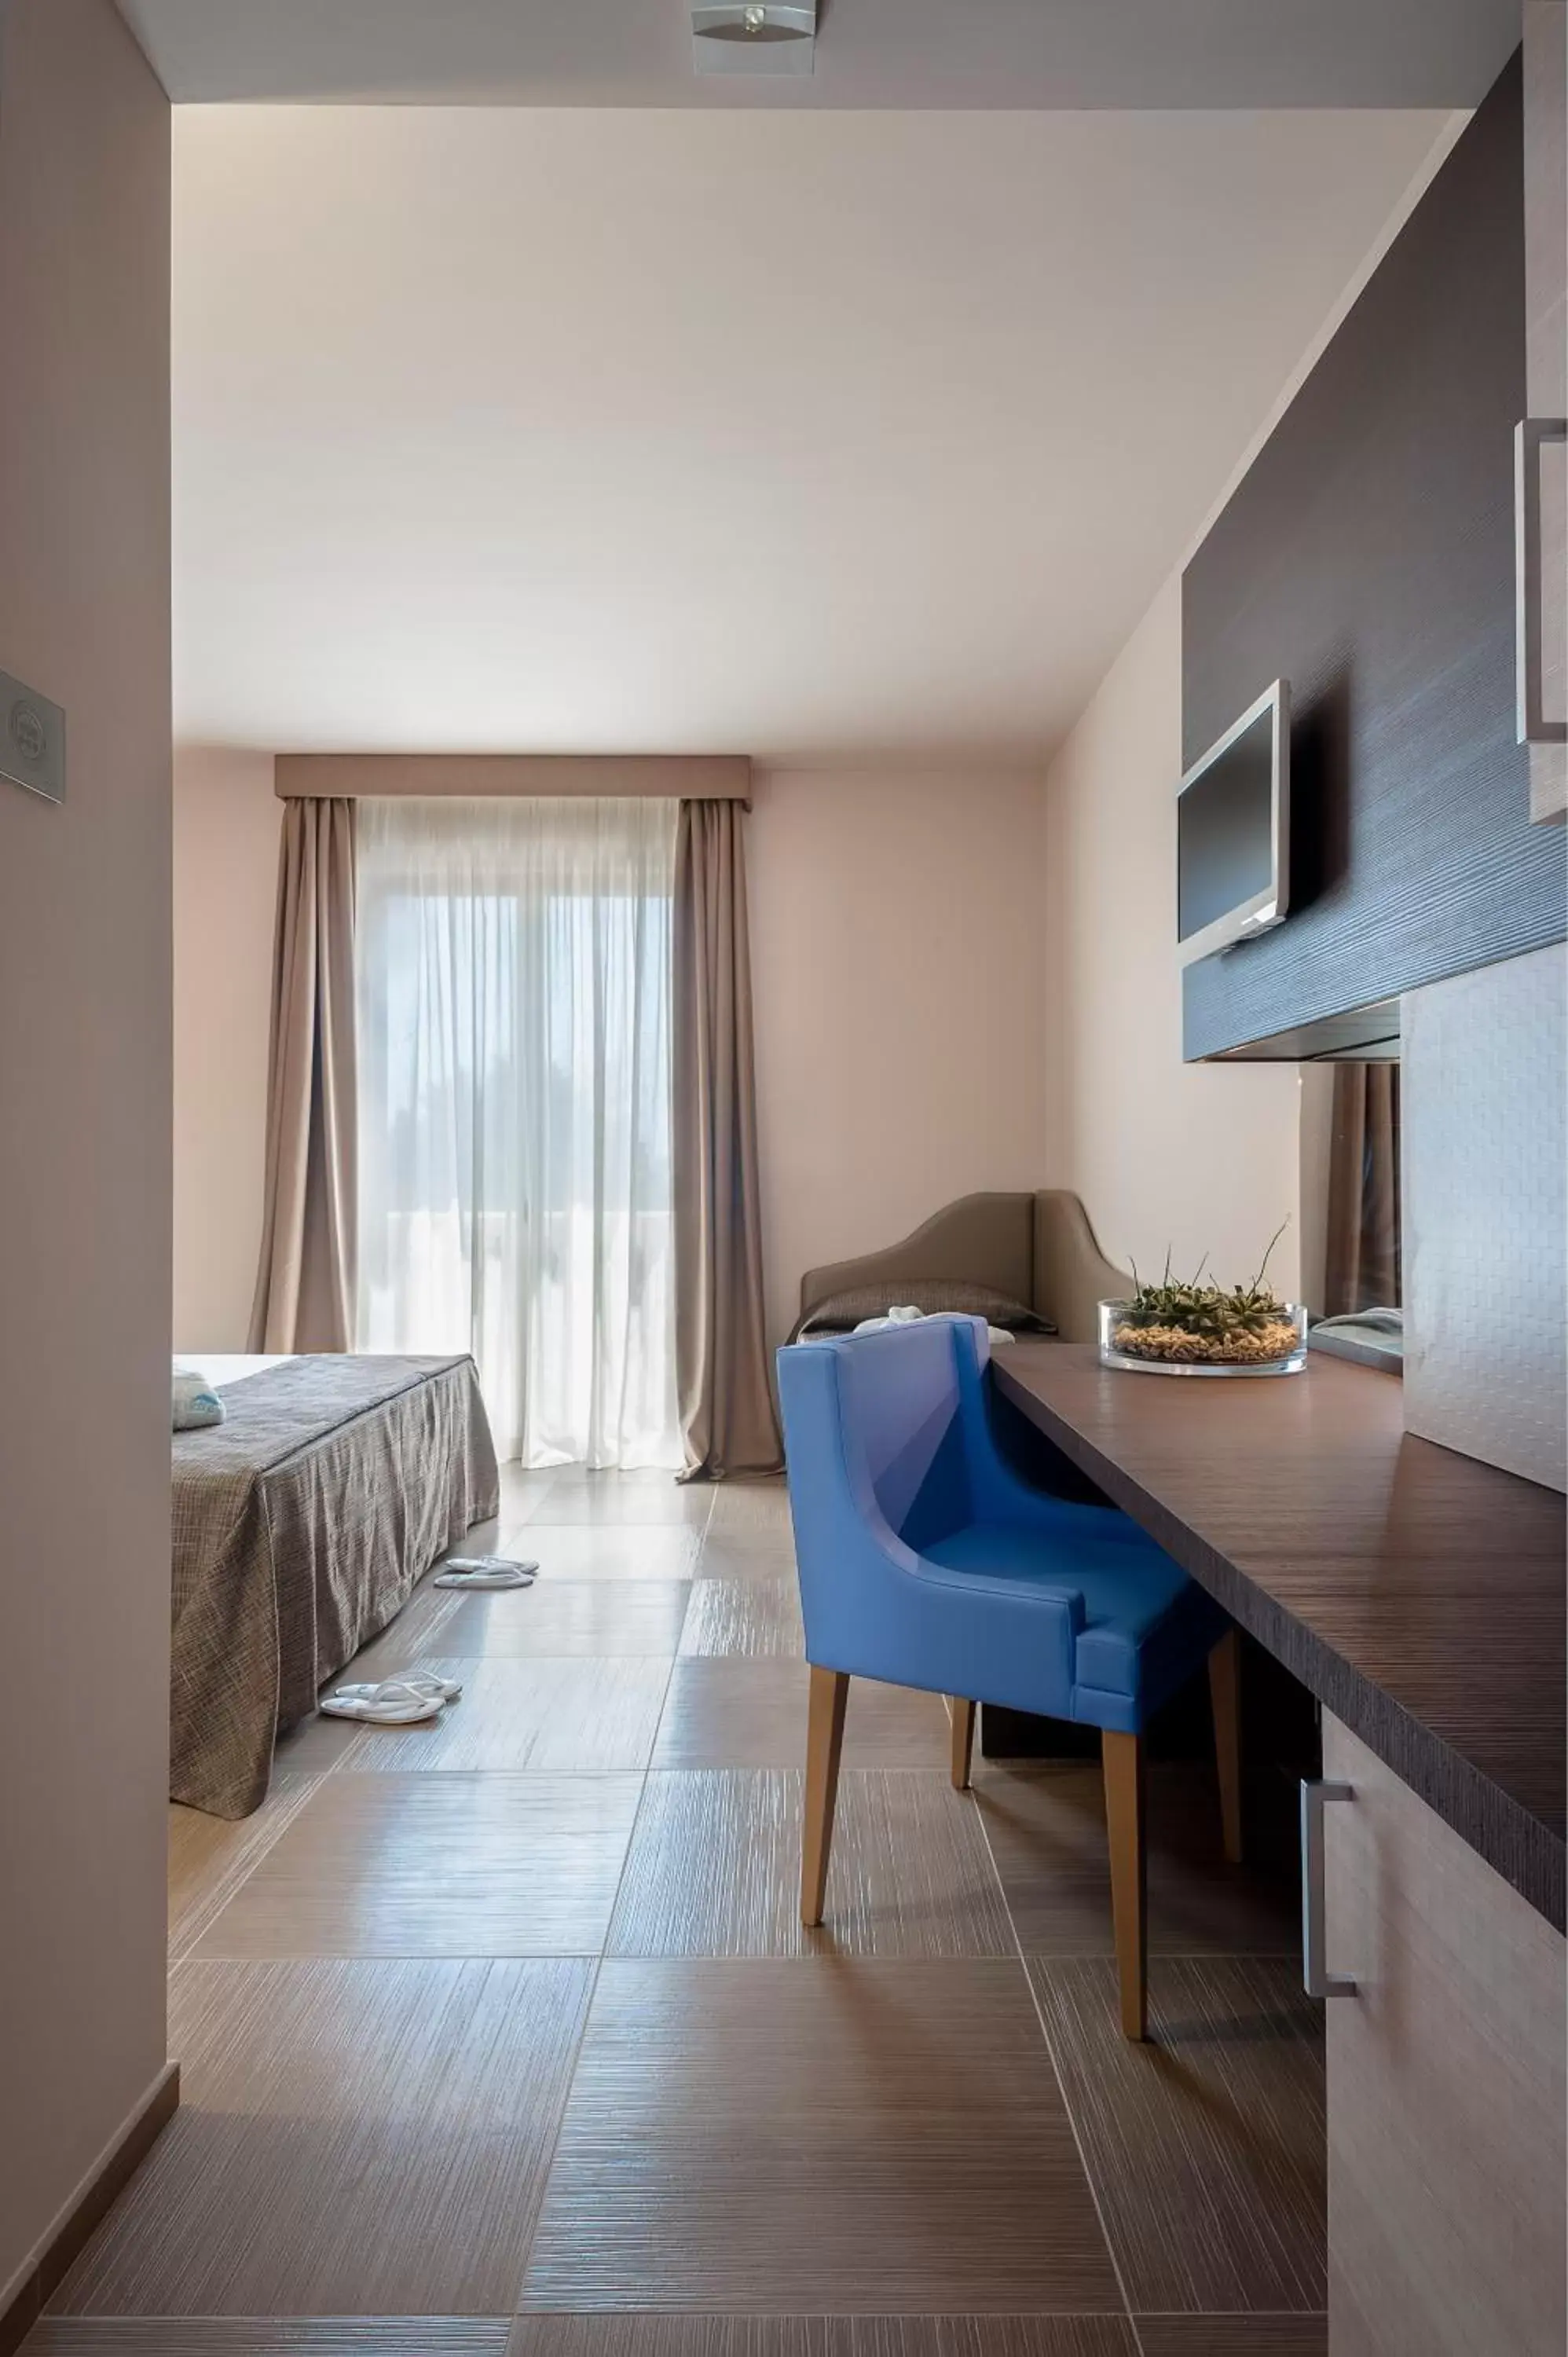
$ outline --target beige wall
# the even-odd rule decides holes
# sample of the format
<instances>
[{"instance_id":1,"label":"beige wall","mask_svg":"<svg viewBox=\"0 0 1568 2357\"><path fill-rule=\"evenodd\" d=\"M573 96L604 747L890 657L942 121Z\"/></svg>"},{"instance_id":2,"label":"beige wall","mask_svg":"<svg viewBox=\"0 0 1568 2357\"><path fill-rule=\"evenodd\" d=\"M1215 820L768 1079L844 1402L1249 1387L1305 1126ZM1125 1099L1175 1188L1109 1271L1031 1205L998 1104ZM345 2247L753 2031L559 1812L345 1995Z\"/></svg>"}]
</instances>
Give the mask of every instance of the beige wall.
<instances>
[{"instance_id":1,"label":"beige wall","mask_svg":"<svg viewBox=\"0 0 1568 2357\"><path fill-rule=\"evenodd\" d=\"M5 1300L0 1457L8 1686L0 1723L0 2309L74 2193L156 2081L165 2061L165 1893L169 1556L169 1154L168 106L110 0L22 0L8 17L0 106L0 663L67 706L70 779L62 809L0 782L0 1231Z\"/></svg>"},{"instance_id":2,"label":"beige wall","mask_svg":"<svg viewBox=\"0 0 1568 2357\"><path fill-rule=\"evenodd\" d=\"M1039 1184L1044 1163L1045 1014L1041 899L1043 782L1040 777L784 772L757 779L750 849L760 1130L767 1191L768 1305L775 1331L788 1331L800 1274L808 1265L888 1242L969 1188ZM271 756L183 748L176 762L175 1333L182 1351L243 1348L259 1242L278 813Z\"/></svg>"},{"instance_id":3,"label":"beige wall","mask_svg":"<svg viewBox=\"0 0 1568 2357\"><path fill-rule=\"evenodd\" d=\"M776 1338L789 1329L804 1268L890 1242L969 1189L1071 1184L1082 1193L1113 1258L1214 1255L1223 1274L1250 1272L1278 1221L1298 1211L1296 1068L1184 1068L1179 1058L1179 982L1174 952L1171 790L1179 764L1179 610L1175 590L1162 596L1045 780L1037 774L774 770L757 779L749 863L769 1326ZM266 756L181 752L177 771L176 1306L182 1349L242 1348L259 1231L277 810ZM1272 1264L1281 1282L1295 1281L1294 1227Z\"/></svg>"},{"instance_id":4,"label":"beige wall","mask_svg":"<svg viewBox=\"0 0 1568 2357\"><path fill-rule=\"evenodd\" d=\"M758 1095L770 1331L780 1339L795 1315L804 1268L889 1243L953 1197L977 1188L1033 1188L1045 1175L1046 985L1043 907L1042 780L1038 775L777 772L757 781L749 855Z\"/></svg>"},{"instance_id":5,"label":"beige wall","mask_svg":"<svg viewBox=\"0 0 1568 2357\"><path fill-rule=\"evenodd\" d=\"M174 1335L182 1352L245 1349L261 1232L271 983L281 806L274 795L272 755L204 748L180 748L175 761L174 932L175 1012L174 1179Z\"/></svg>"},{"instance_id":6,"label":"beige wall","mask_svg":"<svg viewBox=\"0 0 1568 2357\"><path fill-rule=\"evenodd\" d=\"M1119 1264L1158 1268L1169 1245L1177 1269L1187 1272L1205 1254L1222 1282L1251 1275L1280 1222L1292 1219L1269 1266L1277 1285L1296 1284L1299 1244L1299 1082L1296 1066L1184 1065L1181 1059L1181 992L1175 936L1175 786L1181 770L1180 578L1173 578L1155 601L1049 769L1046 834L1048 1176L1081 1193L1107 1254Z\"/></svg>"}]
</instances>

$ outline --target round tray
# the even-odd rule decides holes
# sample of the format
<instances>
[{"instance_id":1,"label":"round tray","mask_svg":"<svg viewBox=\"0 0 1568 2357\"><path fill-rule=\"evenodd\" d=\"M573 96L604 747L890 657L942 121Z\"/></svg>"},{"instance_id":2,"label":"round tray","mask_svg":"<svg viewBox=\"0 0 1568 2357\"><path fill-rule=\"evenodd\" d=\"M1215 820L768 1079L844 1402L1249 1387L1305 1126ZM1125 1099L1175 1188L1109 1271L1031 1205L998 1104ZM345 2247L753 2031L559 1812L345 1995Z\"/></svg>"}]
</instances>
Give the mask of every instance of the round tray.
<instances>
[{"instance_id":1,"label":"round tray","mask_svg":"<svg viewBox=\"0 0 1568 2357\"><path fill-rule=\"evenodd\" d=\"M1284 1359L1263 1362L1233 1364L1169 1361L1135 1357L1106 1349L1101 1350L1101 1363L1112 1369L1160 1376L1208 1379L1249 1379L1287 1376L1302 1372L1305 1364L1305 1349Z\"/></svg>"},{"instance_id":2,"label":"round tray","mask_svg":"<svg viewBox=\"0 0 1568 2357\"><path fill-rule=\"evenodd\" d=\"M1101 1363L1113 1370L1171 1376L1223 1379L1273 1377L1299 1373L1305 1366L1309 1317L1305 1304L1281 1304L1282 1324L1287 1321L1295 1337L1294 1347L1273 1360L1225 1361L1155 1358L1119 1349L1113 1336L1130 1304L1106 1297L1098 1304L1098 1346Z\"/></svg>"}]
</instances>

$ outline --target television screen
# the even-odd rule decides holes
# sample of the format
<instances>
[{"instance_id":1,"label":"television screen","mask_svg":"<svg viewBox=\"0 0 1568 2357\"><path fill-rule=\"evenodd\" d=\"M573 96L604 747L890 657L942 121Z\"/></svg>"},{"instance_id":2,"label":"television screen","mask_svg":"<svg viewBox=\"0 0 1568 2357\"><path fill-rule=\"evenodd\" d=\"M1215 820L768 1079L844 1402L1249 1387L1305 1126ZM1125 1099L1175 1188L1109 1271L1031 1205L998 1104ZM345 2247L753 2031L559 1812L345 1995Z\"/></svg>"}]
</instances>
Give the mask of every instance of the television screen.
<instances>
[{"instance_id":1,"label":"television screen","mask_svg":"<svg viewBox=\"0 0 1568 2357\"><path fill-rule=\"evenodd\" d=\"M1178 936L1183 944L1235 914L1238 931L1254 930L1283 915L1283 880L1275 871L1275 798L1283 782L1276 777L1276 742L1283 742L1283 730L1276 728L1283 684L1254 706L1244 721L1189 773L1178 798Z\"/></svg>"}]
</instances>

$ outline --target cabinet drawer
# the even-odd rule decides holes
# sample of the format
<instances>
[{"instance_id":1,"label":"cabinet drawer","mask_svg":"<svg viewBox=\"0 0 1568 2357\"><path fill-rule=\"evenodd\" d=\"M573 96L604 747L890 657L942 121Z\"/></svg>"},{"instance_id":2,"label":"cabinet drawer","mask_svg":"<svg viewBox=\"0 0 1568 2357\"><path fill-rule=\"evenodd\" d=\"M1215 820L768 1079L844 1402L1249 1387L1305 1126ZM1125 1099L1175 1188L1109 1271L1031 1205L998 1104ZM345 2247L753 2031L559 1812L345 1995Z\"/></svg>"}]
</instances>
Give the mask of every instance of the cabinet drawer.
<instances>
[{"instance_id":1,"label":"cabinet drawer","mask_svg":"<svg viewBox=\"0 0 1568 2357\"><path fill-rule=\"evenodd\" d=\"M1355 1980L1357 1992L1326 2004L1330 2357L1563 2357L1568 2340L1565 2312L1564 1940L1338 1722L1324 1717L1325 1776L1353 1787L1353 1798L1326 1812L1324 1905L1329 1970Z\"/></svg>"}]
</instances>

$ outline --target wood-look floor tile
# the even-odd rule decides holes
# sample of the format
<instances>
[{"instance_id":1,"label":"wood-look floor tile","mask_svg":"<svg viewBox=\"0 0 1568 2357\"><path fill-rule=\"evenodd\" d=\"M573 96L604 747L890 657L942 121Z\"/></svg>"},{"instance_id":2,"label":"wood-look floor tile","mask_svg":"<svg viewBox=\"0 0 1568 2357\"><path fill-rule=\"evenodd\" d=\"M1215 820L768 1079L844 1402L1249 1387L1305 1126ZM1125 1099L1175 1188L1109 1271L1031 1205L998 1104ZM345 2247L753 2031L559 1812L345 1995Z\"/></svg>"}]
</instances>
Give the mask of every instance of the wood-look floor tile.
<instances>
[{"instance_id":1,"label":"wood-look floor tile","mask_svg":"<svg viewBox=\"0 0 1568 2357\"><path fill-rule=\"evenodd\" d=\"M612 1579L686 1580L693 1577L698 1557L699 1533L688 1527L658 1525L565 1523L542 1518L509 1533L499 1552L538 1563L541 1584L561 1580Z\"/></svg>"},{"instance_id":2,"label":"wood-look floor tile","mask_svg":"<svg viewBox=\"0 0 1568 2357\"><path fill-rule=\"evenodd\" d=\"M1150 1968L1150 2045L1129 2043L1119 2029L1114 1964L1106 1960L1030 1960L1058 2070L1134 2312L1321 2311L1326 2304L1326 2137L1321 2012L1301 1996L1298 1974L1282 1960L1159 1958Z\"/></svg>"},{"instance_id":3,"label":"wood-look floor tile","mask_svg":"<svg viewBox=\"0 0 1568 2357\"><path fill-rule=\"evenodd\" d=\"M645 1490L666 1491L672 1487L693 1486L681 1483L673 1468L645 1466L623 1469L596 1468L579 1460L554 1468L553 1478L561 1488L582 1488L602 1494L619 1492L630 1495ZM711 1485L700 1483L693 1485L699 1494L711 1494Z\"/></svg>"},{"instance_id":4,"label":"wood-look floor tile","mask_svg":"<svg viewBox=\"0 0 1568 2357\"><path fill-rule=\"evenodd\" d=\"M737 1534L771 1534L788 1539L791 1528L788 1488L782 1476L746 1480L732 1480L714 1484L709 1532L714 1538Z\"/></svg>"},{"instance_id":5,"label":"wood-look floor tile","mask_svg":"<svg viewBox=\"0 0 1568 2357\"><path fill-rule=\"evenodd\" d=\"M1098 1762L1015 1762L976 1761L975 1794L1023 1947L1038 1954L1109 1955L1114 1953L1102 1778ZM1151 1765L1148 1779L1148 1937L1154 1953L1299 1954L1299 1885L1274 1873L1228 1865L1223 1855L1217 1787L1208 1769L1175 1761Z\"/></svg>"},{"instance_id":6,"label":"wood-look floor tile","mask_svg":"<svg viewBox=\"0 0 1568 2357\"><path fill-rule=\"evenodd\" d=\"M699 1578L768 1580L797 1577L796 1555L789 1534L746 1531L715 1534L711 1531L703 1536L695 1565L695 1576Z\"/></svg>"},{"instance_id":7,"label":"wood-look floor tile","mask_svg":"<svg viewBox=\"0 0 1568 2357\"><path fill-rule=\"evenodd\" d=\"M501 1523L508 1525L525 1522L537 1511L559 1478L562 1469L526 1469L514 1462L501 1464L499 1470L499 1511Z\"/></svg>"},{"instance_id":8,"label":"wood-look floor tile","mask_svg":"<svg viewBox=\"0 0 1568 2357\"><path fill-rule=\"evenodd\" d=\"M375 1683L415 1666L427 1666L439 1652L457 1650L440 1643L440 1632L461 1599L455 1592L435 1587L432 1567L386 1629L367 1642L350 1661L326 1681L319 1693L322 1700L345 1683ZM361 1724L317 1712L279 1738L274 1755L274 1771L330 1773L363 1745L364 1729ZM494 1525L484 1525L466 1544L476 1552L496 1550Z\"/></svg>"},{"instance_id":9,"label":"wood-look floor tile","mask_svg":"<svg viewBox=\"0 0 1568 2357\"><path fill-rule=\"evenodd\" d=\"M781 1576L742 1579L703 1578L695 1582L680 1643L680 1652L686 1655L803 1658L804 1643L798 1583L792 1571Z\"/></svg>"},{"instance_id":10,"label":"wood-look floor tile","mask_svg":"<svg viewBox=\"0 0 1568 2357\"><path fill-rule=\"evenodd\" d=\"M810 1932L800 1924L799 1905L803 1777L792 1770L725 1770L656 1773L649 1780L608 1941L608 1953L636 1956L787 1957L835 1953L891 1957L1015 1956L1015 1943L972 1803L940 1772L845 1770L841 1781L823 1927Z\"/></svg>"},{"instance_id":11,"label":"wood-look floor tile","mask_svg":"<svg viewBox=\"0 0 1568 2357\"><path fill-rule=\"evenodd\" d=\"M274 1770L271 1789L261 1808L243 1820L227 1821L189 1807L170 1803L168 1815L168 1904L170 1959L185 1956L317 1788L319 1778Z\"/></svg>"},{"instance_id":12,"label":"wood-look floor tile","mask_svg":"<svg viewBox=\"0 0 1568 2357\"><path fill-rule=\"evenodd\" d=\"M639 1776L447 1775L343 1776L325 1780L207 1930L195 1953L209 1959L379 1956L530 1956L596 1953L602 1949L641 1792Z\"/></svg>"},{"instance_id":13,"label":"wood-look floor tile","mask_svg":"<svg viewBox=\"0 0 1568 2357\"><path fill-rule=\"evenodd\" d=\"M752 2314L1108 2312L1121 2309L1119 2292L1022 1970L1003 1962L897 1963L825 1957L796 1963L607 1962L603 1964L519 2305L525 2311L662 2309Z\"/></svg>"},{"instance_id":14,"label":"wood-look floor tile","mask_svg":"<svg viewBox=\"0 0 1568 2357\"><path fill-rule=\"evenodd\" d=\"M618 2315L524 2316L516 2319L507 2357L1138 2357L1131 2327L1118 2316L931 2317Z\"/></svg>"},{"instance_id":15,"label":"wood-look floor tile","mask_svg":"<svg viewBox=\"0 0 1568 2357\"><path fill-rule=\"evenodd\" d=\"M446 1609L431 1631L414 1630L406 1641L400 1639L401 1620L378 1641L378 1674L391 1676L435 1654L449 1656L574 1657L673 1656L681 1641L691 1583L637 1579L541 1580L532 1587L515 1592L435 1592Z\"/></svg>"},{"instance_id":16,"label":"wood-look floor tile","mask_svg":"<svg viewBox=\"0 0 1568 2357\"><path fill-rule=\"evenodd\" d=\"M678 1485L672 1473L638 1480L595 1474L576 1482L558 1479L547 1495L548 1520L556 1524L604 1527L678 1527L700 1533L705 1528L712 1505L712 1491L707 1485Z\"/></svg>"},{"instance_id":17,"label":"wood-look floor tile","mask_svg":"<svg viewBox=\"0 0 1568 2357\"><path fill-rule=\"evenodd\" d=\"M1137 2328L1144 2357L1328 2357L1327 2316L1320 2315L1138 2317Z\"/></svg>"},{"instance_id":18,"label":"wood-look floor tile","mask_svg":"<svg viewBox=\"0 0 1568 2357\"><path fill-rule=\"evenodd\" d=\"M464 1555L496 1552L501 1532L519 1517L509 1512L504 1504L498 1515L472 1524L465 1534L447 1549L437 1564L431 1566L433 1572L447 1555Z\"/></svg>"},{"instance_id":19,"label":"wood-look floor tile","mask_svg":"<svg viewBox=\"0 0 1568 2357\"><path fill-rule=\"evenodd\" d=\"M804 1762L809 1676L805 1663L782 1659L691 1657L676 1661L652 1763L660 1768L800 1766ZM847 1766L932 1769L946 1760L950 1727L941 1696L858 1678L851 1684L843 1759Z\"/></svg>"},{"instance_id":20,"label":"wood-look floor tile","mask_svg":"<svg viewBox=\"0 0 1568 2357\"><path fill-rule=\"evenodd\" d=\"M645 1656L605 1659L517 1658L492 1654L477 1658L442 1656L428 1665L439 1674L463 1683L464 1694L435 1720L404 1727L366 1727L363 1743L344 1760L342 1774L403 1773L428 1770L467 1770L578 1775L637 1773L649 1762L670 1671L668 1659Z\"/></svg>"},{"instance_id":21,"label":"wood-look floor tile","mask_svg":"<svg viewBox=\"0 0 1568 2357\"><path fill-rule=\"evenodd\" d=\"M23 2357L506 2357L511 2323L510 2318L371 2317L322 2319L60 2317L46 2319L24 2344Z\"/></svg>"},{"instance_id":22,"label":"wood-look floor tile","mask_svg":"<svg viewBox=\"0 0 1568 2357\"><path fill-rule=\"evenodd\" d=\"M169 2048L182 2061L182 2107L51 2303L52 2313L268 2317L495 2316L511 2312L583 2021L592 1969L585 1962L354 1962L183 1964L172 1975Z\"/></svg>"},{"instance_id":23,"label":"wood-look floor tile","mask_svg":"<svg viewBox=\"0 0 1568 2357\"><path fill-rule=\"evenodd\" d=\"M457 1652L464 1650L444 1640L443 1631L462 1598L453 1591L435 1587L428 1577L416 1589L388 1628L360 1650L351 1662L322 1688L323 1697L338 1685L347 1682L371 1683L394 1675L435 1654Z\"/></svg>"},{"instance_id":24,"label":"wood-look floor tile","mask_svg":"<svg viewBox=\"0 0 1568 2357\"><path fill-rule=\"evenodd\" d=\"M274 1748L273 1776L312 1776L333 1772L358 1746L361 1728L349 1722L311 1714L278 1737ZM349 1674L347 1669L329 1684L339 1683Z\"/></svg>"}]
</instances>

